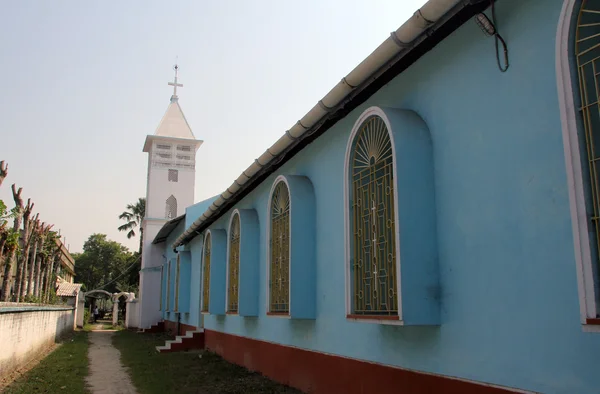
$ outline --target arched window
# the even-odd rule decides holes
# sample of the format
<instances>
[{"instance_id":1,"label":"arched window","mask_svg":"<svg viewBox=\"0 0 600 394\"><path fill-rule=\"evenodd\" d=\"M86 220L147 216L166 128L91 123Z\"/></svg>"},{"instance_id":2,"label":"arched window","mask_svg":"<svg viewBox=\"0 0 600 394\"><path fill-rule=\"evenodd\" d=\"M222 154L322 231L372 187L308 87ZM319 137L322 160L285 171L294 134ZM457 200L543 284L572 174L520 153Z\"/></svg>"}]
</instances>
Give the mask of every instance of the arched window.
<instances>
[{"instance_id":1,"label":"arched window","mask_svg":"<svg viewBox=\"0 0 600 394\"><path fill-rule=\"evenodd\" d=\"M166 200L165 213L165 218L170 219L174 219L177 215L177 202L176 198L172 195Z\"/></svg>"},{"instance_id":2,"label":"arched window","mask_svg":"<svg viewBox=\"0 0 600 394\"><path fill-rule=\"evenodd\" d=\"M397 276L394 202L394 162L391 139L386 124L380 116L370 116L360 125L351 143L348 188L350 202L349 206L350 230L350 280L351 314L370 316L393 316L398 314Z\"/></svg>"},{"instance_id":3,"label":"arched window","mask_svg":"<svg viewBox=\"0 0 600 394\"><path fill-rule=\"evenodd\" d=\"M290 237L290 200L289 191L285 181L281 180L276 185L271 196L270 217L270 239L269 296L269 312L277 314L285 314L289 313L289 295Z\"/></svg>"},{"instance_id":4,"label":"arched window","mask_svg":"<svg viewBox=\"0 0 600 394\"><path fill-rule=\"evenodd\" d=\"M229 235L229 250L228 273L228 299L227 311L231 313L238 313L239 287L240 250L240 218L238 213L236 211L233 216L230 226Z\"/></svg>"},{"instance_id":5,"label":"arched window","mask_svg":"<svg viewBox=\"0 0 600 394\"><path fill-rule=\"evenodd\" d=\"M202 305L201 312L208 312L209 308L210 286L210 276L211 254L211 249L212 245L211 240L211 236L210 232L207 232L204 244L203 262L202 281Z\"/></svg>"},{"instance_id":6,"label":"arched window","mask_svg":"<svg viewBox=\"0 0 600 394\"><path fill-rule=\"evenodd\" d=\"M580 108L578 121L579 125L578 140L581 167L582 185L585 203L586 216L590 219L586 222L588 229L581 234L589 244L588 267L584 268L585 276L584 284L588 287L587 318L597 318L600 314L599 290L600 282L600 259L599 255L600 245L600 137L600 107L599 103L600 91L600 24L600 0L583 0L578 15L575 36L575 56L578 80L573 85L578 94L580 101L576 107Z\"/></svg>"}]
</instances>

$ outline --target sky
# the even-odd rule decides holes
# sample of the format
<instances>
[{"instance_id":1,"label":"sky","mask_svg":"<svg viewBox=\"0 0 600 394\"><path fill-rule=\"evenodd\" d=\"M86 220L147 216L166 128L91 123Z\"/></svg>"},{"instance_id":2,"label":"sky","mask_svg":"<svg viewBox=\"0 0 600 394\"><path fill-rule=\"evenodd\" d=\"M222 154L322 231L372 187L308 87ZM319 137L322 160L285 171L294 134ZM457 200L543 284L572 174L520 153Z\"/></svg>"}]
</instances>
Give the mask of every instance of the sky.
<instances>
[{"instance_id":1,"label":"sky","mask_svg":"<svg viewBox=\"0 0 600 394\"><path fill-rule=\"evenodd\" d=\"M32 199L42 220L54 224L72 253L81 251L85 241L92 233L102 233L136 251L137 241L116 230L123 223L117 217L127 206L146 194L147 156L141 151L146 135L153 134L170 101L174 62L179 63L179 101L196 137L205 141L196 155L196 202L219 194L319 100L420 7L427 0L343 0L165 1L87 2L75 0L47 1L0 1L0 159L9 163L9 175L0 189L0 198L12 207L11 183L23 188L23 197Z\"/></svg>"}]
</instances>

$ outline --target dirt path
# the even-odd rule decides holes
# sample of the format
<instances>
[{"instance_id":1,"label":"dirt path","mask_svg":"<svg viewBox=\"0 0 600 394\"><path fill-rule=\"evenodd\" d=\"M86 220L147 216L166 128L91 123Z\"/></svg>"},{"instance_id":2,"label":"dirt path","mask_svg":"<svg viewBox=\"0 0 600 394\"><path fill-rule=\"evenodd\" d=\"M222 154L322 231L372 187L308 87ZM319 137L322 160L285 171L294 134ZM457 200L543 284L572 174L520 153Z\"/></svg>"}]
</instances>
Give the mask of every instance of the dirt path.
<instances>
[{"instance_id":1,"label":"dirt path","mask_svg":"<svg viewBox=\"0 0 600 394\"><path fill-rule=\"evenodd\" d=\"M120 352L112 345L111 338L115 331L93 331L89 333L90 346L88 351L89 365L89 374L86 381L90 389L93 394L136 394L136 390L132 384L129 376L120 361Z\"/></svg>"}]
</instances>

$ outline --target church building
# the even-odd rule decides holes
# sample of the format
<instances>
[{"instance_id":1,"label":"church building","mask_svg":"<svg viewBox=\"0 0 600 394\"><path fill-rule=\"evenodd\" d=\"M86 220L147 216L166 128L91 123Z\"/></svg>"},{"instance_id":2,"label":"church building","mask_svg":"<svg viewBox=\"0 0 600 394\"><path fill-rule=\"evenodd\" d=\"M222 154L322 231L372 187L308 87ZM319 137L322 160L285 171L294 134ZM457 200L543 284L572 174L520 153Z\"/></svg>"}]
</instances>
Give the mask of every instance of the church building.
<instances>
[{"instance_id":1,"label":"church building","mask_svg":"<svg viewBox=\"0 0 600 394\"><path fill-rule=\"evenodd\" d=\"M597 393L600 356L600 190L595 143L600 134L600 0L429 0L299 119L219 195L195 204L195 156L200 146L179 105L177 72L169 106L154 135L147 136L143 151L148 153L147 207L140 284L140 328L163 326L179 337L157 350L171 351L200 345L228 360L308 393Z\"/></svg>"}]
</instances>

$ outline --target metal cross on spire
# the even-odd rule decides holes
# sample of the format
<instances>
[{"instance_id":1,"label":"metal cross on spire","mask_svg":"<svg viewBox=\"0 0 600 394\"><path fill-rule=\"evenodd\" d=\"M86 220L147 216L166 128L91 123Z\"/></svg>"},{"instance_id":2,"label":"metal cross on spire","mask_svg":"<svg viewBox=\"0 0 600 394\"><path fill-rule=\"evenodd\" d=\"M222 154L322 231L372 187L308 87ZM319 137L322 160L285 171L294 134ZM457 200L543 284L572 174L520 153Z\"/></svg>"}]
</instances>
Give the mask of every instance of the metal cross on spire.
<instances>
[{"instance_id":1,"label":"metal cross on spire","mask_svg":"<svg viewBox=\"0 0 600 394\"><path fill-rule=\"evenodd\" d=\"M168 85L174 87L174 92L172 98L177 98L177 87L183 87L183 85L178 83L177 81L178 77L178 68L179 68L177 64L175 64L175 66L173 68L175 72L174 81L175 82L169 82Z\"/></svg>"}]
</instances>

